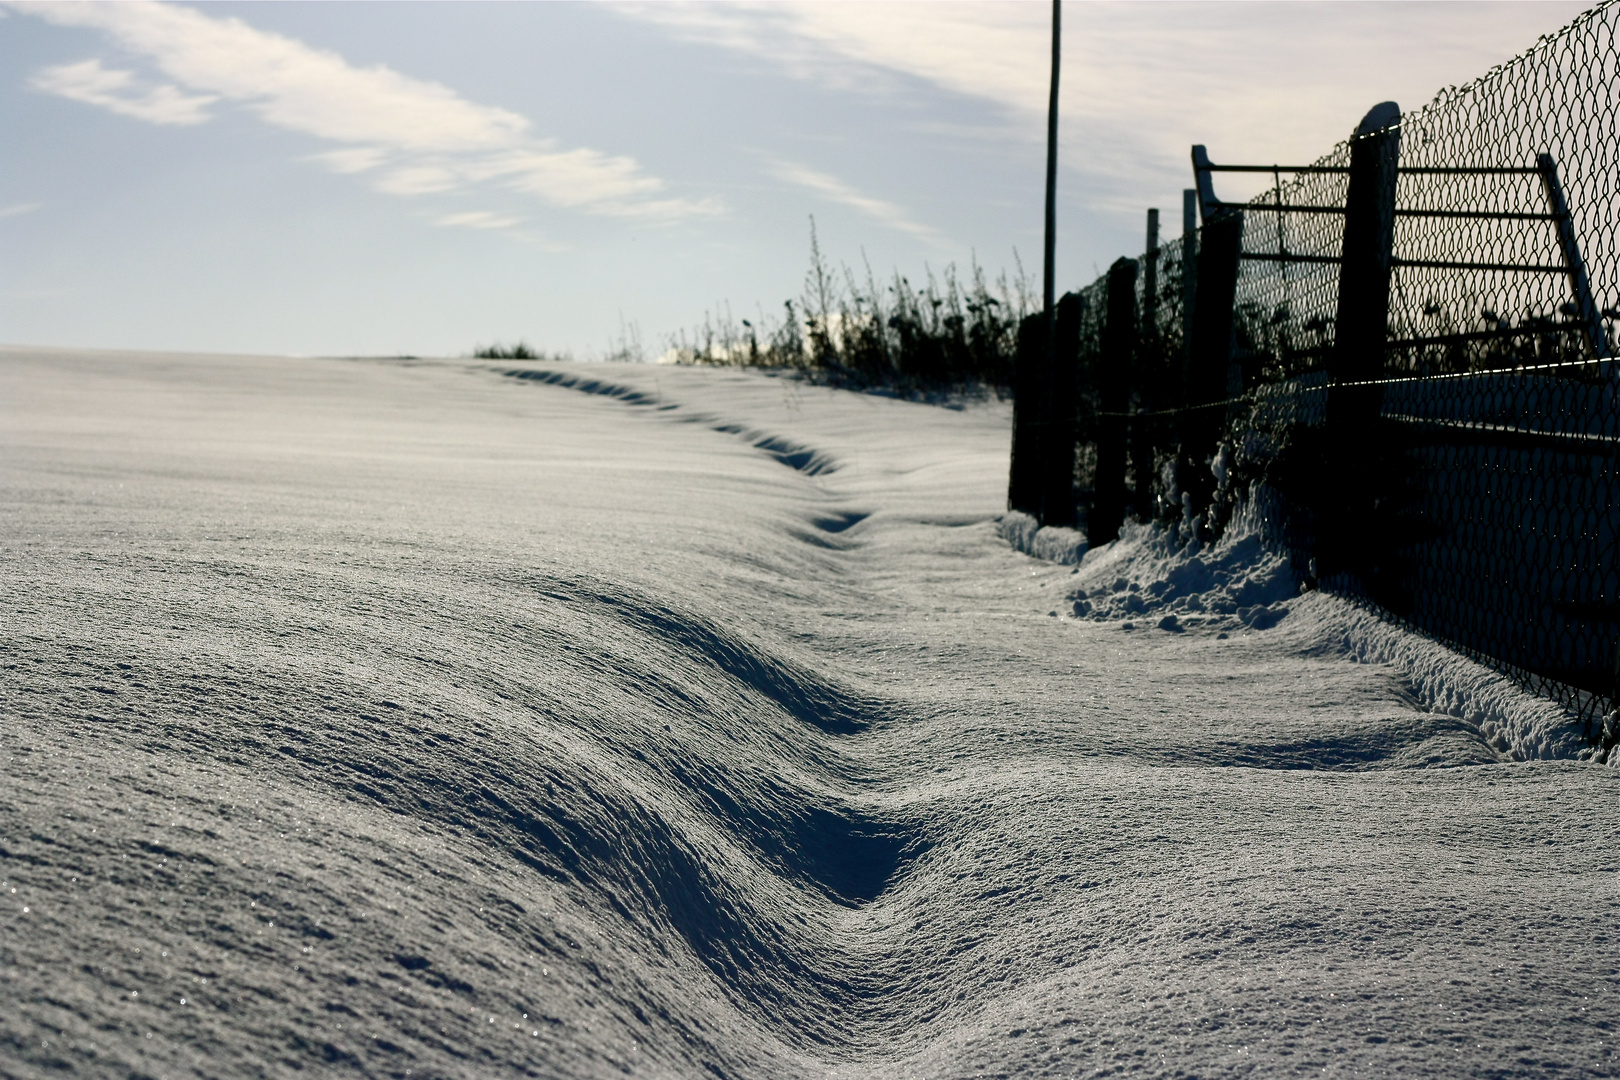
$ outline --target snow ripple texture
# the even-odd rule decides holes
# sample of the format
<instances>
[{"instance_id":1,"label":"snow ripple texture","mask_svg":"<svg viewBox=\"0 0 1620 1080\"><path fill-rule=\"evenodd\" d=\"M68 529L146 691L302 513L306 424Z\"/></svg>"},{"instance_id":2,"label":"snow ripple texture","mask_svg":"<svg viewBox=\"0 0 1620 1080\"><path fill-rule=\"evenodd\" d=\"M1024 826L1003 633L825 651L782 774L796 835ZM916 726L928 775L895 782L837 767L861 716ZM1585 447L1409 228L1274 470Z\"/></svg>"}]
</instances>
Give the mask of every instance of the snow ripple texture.
<instances>
[{"instance_id":1,"label":"snow ripple texture","mask_svg":"<svg viewBox=\"0 0 1620 1080\"><path fill-rule=\"evenodd\" d=\"M0 544L0 1075L15 1076L875 1077L1366 1074L1611 1075L1615 986L1617 772L1572 760L1522 760L1464 707L1441 712L1400 635L1357 626L1331 598L1272 596L1268 565L1234 546L1188 570L1144 533L1065 565L1018 553L1000 536L1009 411L994 402L952 411L737 371L118 354L0 349ZM1146 624L1156 611L1185 619L1183 633Z\"/></svg>"}]
</instances>

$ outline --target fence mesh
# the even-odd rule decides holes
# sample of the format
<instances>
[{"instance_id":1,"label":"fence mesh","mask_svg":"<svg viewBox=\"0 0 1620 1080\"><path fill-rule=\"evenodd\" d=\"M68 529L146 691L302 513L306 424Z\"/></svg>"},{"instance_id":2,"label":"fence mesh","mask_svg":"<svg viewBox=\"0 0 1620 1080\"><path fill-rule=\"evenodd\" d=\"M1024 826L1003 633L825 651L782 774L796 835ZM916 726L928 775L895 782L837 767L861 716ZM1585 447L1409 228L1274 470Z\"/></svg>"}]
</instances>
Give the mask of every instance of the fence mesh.
<instances>
[{"instance_id":1,"label":"fence mesh","mask_svg":"<svg viewBox=\"0 0 1620 1080\"><path fill-rule=\"evenodd\" d=\"M1620 41L1620 3L1610 0L1468 86L1454 88L1377 134L1380 165L1355 165L1392 186L1373 217L1357 217L1351 166L1373 151L1352 138L1306 167L1274 168L1272 190L1240 206L1210 201L1223 167L1207 172L1202 229L1129 261L1080 292L1076 489L1090 528L1106 537L1114 503L1141 519L1197 514L1217 534L1240 500L1255 499L1271 541L1286 548L1307 583L1378 605L1406 623L1512 674L1585 716L1593 739L1613 743L1600 718L1616 706L1620 609L1620 391L1613 327L1620 301ZM1109 318L1133 320L1132 341L1123 351ZM1132 372L1125 398L1118 389L1121 366Z\"/></svg>"}]
</instances>

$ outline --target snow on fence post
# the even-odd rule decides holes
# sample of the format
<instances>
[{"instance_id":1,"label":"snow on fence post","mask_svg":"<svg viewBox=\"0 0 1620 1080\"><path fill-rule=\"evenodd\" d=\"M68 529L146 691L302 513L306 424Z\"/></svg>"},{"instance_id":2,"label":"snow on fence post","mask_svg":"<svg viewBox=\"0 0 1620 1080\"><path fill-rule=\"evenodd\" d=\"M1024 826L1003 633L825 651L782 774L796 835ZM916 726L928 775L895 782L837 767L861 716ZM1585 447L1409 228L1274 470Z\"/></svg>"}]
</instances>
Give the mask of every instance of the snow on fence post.
<instances>
[{"instance_id":1,"label":"snow on fence post","mask_svg":"<svg viewBox=\"0 0 1620 1080\"><path fill-rule=\"evenodd\" d=\"M1008 504L1011 510L1027 513L1039 520L1043 515L1043 462L1048 443L1046 430L1048 425L1050 376L1047 347L1047 314L1040 312L1024 317L1018 328L1013 381L1014 409Z\"/></svg>"},{"instance_id":2,"label":"snow on fence post","mask_svg":"<svg viewBox=\"0 0 1620 1080\"><path fill-rule=\"evenodd\" d=\"M1382 102L1371 109L1358 126L1351 141L1334 343L1329 363L1329 392L1326 414L1327 461L1322 504L1326 512L1317 542L1318 576L1349 572L1367 580L1378 572L1372 554L1378 548L1374 512L1383 485L1391 478L1378 475L1378 420L1382 405L1392 263L1401 113L1395 102Z\"/></svg>"},{"instance_id":3,"label":"snow on fence post","mask_svg":"<svg viewBox=\"0 0 1620 1080\"><path fill-rule=\"evenodd\" d=\"M1179 436L1178 482L1192 501L1194 513L1203 513L1213 500L1215 484L1210 467L1225 420L1225 411L1214 406L1228 396L1229 371L1233 349L1234 311L1245 215L1241 209L1222 208L1214 196L1205 146L1194 145L1192 152L1202 227L1198 243L1196 301L1192 319Z\"/></svg>"},{"instance_id":4,"label":"snow on fence post","mask_svg":"<svg viewBox=\"0 0 1620 1080\"><path fill-rule=\"evenodd\" d=\"M1126 497L1127 415L1137 341L1136 260L1122 257L1110 267L1107 284L1107 309L1102 329L1096 382L1099 404L1095 488L1088 524L1088 541L1094 547L1117 539L1123 520Z\"/></svg>"},{"instance_id":5,"label":"snow on fence post","mask_svg":"<svg viewBox=\"0 0 1620 1080\"><path fill-rule=\"evenodd\" d=\"M1077 518L1074 486L1076 457L1076 410L1078 402L1079 337L1085 302L1079 294L1071 292L1064 295L1056 304L1055 333L1048 397L1047 444L1042 456L1044 467L1041 522L1045 525L1073 527Z\"/></svg>"}]
</instances>

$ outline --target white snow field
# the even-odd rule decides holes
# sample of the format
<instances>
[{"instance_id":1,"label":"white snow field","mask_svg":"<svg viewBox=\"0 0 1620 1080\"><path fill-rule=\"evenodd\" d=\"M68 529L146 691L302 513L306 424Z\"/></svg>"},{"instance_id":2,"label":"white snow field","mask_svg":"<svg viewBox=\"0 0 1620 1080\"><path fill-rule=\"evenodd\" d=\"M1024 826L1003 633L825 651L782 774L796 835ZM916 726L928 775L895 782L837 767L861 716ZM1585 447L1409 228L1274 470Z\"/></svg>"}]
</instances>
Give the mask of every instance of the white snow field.
<instances>
[{"instance_id":1,"label":"white snow field","mask_svg":"<svg viewBox=\"0 0 1620 1080\"><path fill-rule=\"evenodd\" d=\"M1620 771L1583 760L1561 714L1472 665L1323 595L1295 596L1244 537L1202 554L1143 529L1071 566L1018 553L1002 536L1009 408L992 402L951 410L729 370L94 353L7 348L0 368L0 1076L181 1077L289 1076L809 1078L1146 1075L1607 1076L1619 1071Z\"/></svg>"}]
</instances>

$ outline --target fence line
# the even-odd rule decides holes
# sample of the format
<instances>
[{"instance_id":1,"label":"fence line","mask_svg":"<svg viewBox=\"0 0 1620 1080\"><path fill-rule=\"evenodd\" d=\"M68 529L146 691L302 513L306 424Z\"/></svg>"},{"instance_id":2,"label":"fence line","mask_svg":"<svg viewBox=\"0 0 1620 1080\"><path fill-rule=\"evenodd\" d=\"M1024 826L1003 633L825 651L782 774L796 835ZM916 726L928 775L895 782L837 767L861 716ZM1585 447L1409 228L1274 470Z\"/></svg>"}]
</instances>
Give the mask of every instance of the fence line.
<instances>
[{"instance_id":1,"label":"fence line","mask_svg":"<svg viewBox=\"0 0 1620 1080\"><path fill-rule=\"evenodd\" d=\"M1207 540L1218 537L1242 500L1255 499L1269 541L1288 551L1305 584L1353 597L1511 674L1584 716L1592 739L1612 745L1620 726L1601 722L1620 702L1620 372L1612 329L1620 293L1620 39L1620 0L1608 0L1514 59L1406 116L1388 101L1371 109L1352 136L1313 163L1291 166L1218 163L1196 146L1181 243L1159 245L1154 214L1143 256L1118 260L1103 277L1060 302L1060 336L1050 368L1035 349L1020 349L1017 382L1025 462L1042 462L1042 482L1021 481L1016 459L1011 504L1050 523L1084 522L1093 545L1113 539L1124 519L1197 518ZM1225 173L1270 173L1272 189L1243 204L1219 200L1215 183Z\"/></svg>"}]
</instances>

